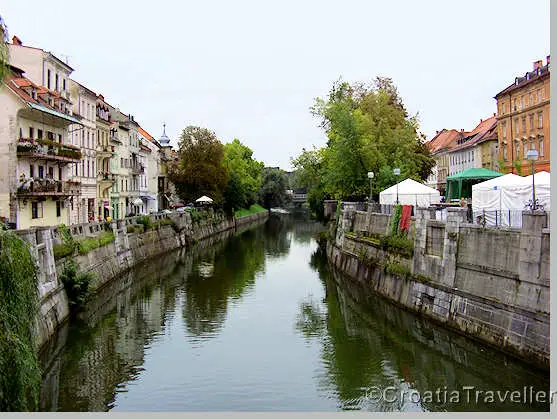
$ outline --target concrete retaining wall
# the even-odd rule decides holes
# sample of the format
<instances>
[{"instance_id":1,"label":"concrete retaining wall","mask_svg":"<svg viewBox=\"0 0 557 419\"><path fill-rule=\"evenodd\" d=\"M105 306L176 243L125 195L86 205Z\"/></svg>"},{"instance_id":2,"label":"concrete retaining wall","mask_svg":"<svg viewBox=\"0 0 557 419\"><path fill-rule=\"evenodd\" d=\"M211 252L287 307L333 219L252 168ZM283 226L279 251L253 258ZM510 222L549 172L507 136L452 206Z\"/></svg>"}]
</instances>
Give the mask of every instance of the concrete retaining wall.
<instances>
[{"instance_id":1,"label":"concrete retaining wall","mask_svg":"<svg viewBox=\"0 0 557 419\"><path fill-rule=\"evenodd\" d=\"M364 238L345 234L350 231L372 234L383 228L382 218L376 216L379 226L365 229L364 214L357 212L342 213L335 240L329 243L327 249L330 263L336 268L375 292L402 306L432 319L475 339L480 340L544 368L548 368L550 343L549 334L549 232L545 227L545 215L536 213L524 212L522 229L486 229L466 223L465 210L450 208L446 223L430 219L431 213L427 210L418 209L415 222L414 254L412 258L384 250ZM394 263L401 270L401 274L390 274L386 266Z\"/></svg>"}]
</instances>

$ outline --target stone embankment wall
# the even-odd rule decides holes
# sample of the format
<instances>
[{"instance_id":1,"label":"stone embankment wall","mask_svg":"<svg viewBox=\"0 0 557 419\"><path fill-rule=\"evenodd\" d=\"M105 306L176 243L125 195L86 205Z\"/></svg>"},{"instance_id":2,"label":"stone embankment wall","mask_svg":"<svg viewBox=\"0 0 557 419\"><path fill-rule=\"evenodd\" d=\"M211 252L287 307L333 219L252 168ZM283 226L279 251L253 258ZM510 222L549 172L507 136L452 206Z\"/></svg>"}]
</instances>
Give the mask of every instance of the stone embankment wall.
<instances>
[{"instance_id":1,"label":"stone embankment wall","mask_svg":"<svg viewBox=\"0 0 557 419\"><path fill-rule=\"evenodd\" d=\"M413 256L408 256L392 250L386 250L365 237L388 232L389 215L367 213L345 208L341 214L334 238L328 243L327 252L331 264L369 289L408 309L419 313L475 339L480 340L544 368L549 368L550 332L549 231L545 212L523 212L523 228L492 229L466 223L466 209L450 208L446 222L434 220L434 213L427 209L418 209L411 228L414 241Z\"/></svg>"},{"instance_id":2,"label":"stone embankment wall","mask_svg":"<svg viewBox=\"0 0 557 419\"><path fill-rule=\"evenodd\" d=\"M70 226L69 231L76 240L97 236L104 231L112 231L114 235L114 242L92 250L83 255L74 255L72 259L79 264L80 272L91 272L94 277L89 289L90 293L97 293L112 280L128 271L132 267L148 259L226 231L239 231L268 218L268 213L264 212L237 218L230 218L209 210L205 216L193 221L190 212L149 215L152 223L162 223L157 229L150 229L144 232L128 232L128 227L137 224L138 217L114 221L110 223L89 223ZM28 242L39 269L38 288L40 300L40 310L36 325L38 347L44 345L70 314L67 296L60 278L65 259L54 260L53 246L62 243L62 238L58 227L40 227L16 232ZM171 220L173 224L164 224L164 220Z\"/></svg>"}]
</instances>

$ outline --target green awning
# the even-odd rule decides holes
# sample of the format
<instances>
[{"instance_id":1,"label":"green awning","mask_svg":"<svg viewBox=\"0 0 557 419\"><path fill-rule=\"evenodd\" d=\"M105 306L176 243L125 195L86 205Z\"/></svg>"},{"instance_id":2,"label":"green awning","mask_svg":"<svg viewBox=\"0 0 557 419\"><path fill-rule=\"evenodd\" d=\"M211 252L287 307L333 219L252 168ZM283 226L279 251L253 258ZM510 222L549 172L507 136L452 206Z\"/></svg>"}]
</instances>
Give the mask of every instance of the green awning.
<instances>
[{"instance_id":1,"label":"green awning","mask_svg":"<svg viewBox=\"0 0 557 419\"><path fill-rule=\"evenodd\" d=\"M504 175L502 173L487 169L483 168L470 168L463 171L454 174L447 177L447 180L472 179L490 179Z\"/></svg>"},{"instance_id":2,"label":"green awning","mask_svg":"<svg viewBox=\"0 0 557 419\"><path fill-rule=\"evenodd\" d=\"M462 198L471 198L472 191L471 190L472 185L483 181L502 176L502 173L483 168L470 168L447 177L446 198L447 202Z\"/></svg>"},{"instance_id":3,"label":"green awning","mask_svg":"<svg viewBox=\"0 0 557 419\"><path fill-rule=\"evenodd\" d=\"M76 119L69 115L64 114L55 110L47 108L43 106L37 105L33 103L27 102L30 107L37 110L50 114L57 117L68 121L76 124L83 125L80 121Z\"/></svg>"}]
</instances>

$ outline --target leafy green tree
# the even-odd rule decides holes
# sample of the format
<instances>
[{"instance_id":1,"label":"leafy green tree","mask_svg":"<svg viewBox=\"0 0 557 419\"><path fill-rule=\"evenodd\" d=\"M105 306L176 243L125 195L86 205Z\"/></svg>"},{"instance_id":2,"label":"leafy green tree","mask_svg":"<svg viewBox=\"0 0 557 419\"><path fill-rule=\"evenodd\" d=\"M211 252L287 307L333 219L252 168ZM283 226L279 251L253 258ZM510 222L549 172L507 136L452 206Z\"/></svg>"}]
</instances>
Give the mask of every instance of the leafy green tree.
<instances>
[{"instance_id":1,"label":"leafy green tree","mask_svg":"<svg viewBox=\"0 0 557 419\"><path fill-rule=\"evenodd\" d=\"M319 166L315 166L305 150L293 163L297 170L302 170L302 178L307 178L309 172L320 180L311 185L309 195L339 199L365 198L369 193L369 181L366 173L372 170L375 174L373 185L375 194L396 182L391 170L396 167L401 169L400 180L410 177L422 181L427 179L434 165L433 161L421 135L416 117L409 117L396 88L391 79L378 77L371 86L362 83L350 84L340 80L334 83L327 100L318 97L310 111L321 120L320 126L326 131L328 139L326 147L319 151Z\"/></svg>"},{"instance_id":2,"label":"leafy green tree","mask_svg":"<svg viewBox=\"0 0 557 419\"><path fill-rule=\"evenodd\" d=\"M262 186L259 192L259 203L266 208L279 207L284 205L287 201L286 191L287 187L287 181L284 172L278 168L265 167L263 170Z\"/></svg>"},{"instance_id":3,"label":"leafy green tree","mask_svg":"<svg viewBox=\"0 0 557 419\"><path fill-rule=\"evenodd\" d=\"M8 62L9 64L8 34L7 29L1 15L0 17L0 86L2 85L7 74L9 69Z\"/></svg>"},{"instance_id":4,"label":"leafy green tree","mask_svg":"<svg viewBox=\"0 0 557 419\"><path fill-rule=\"evenodd\" d=\"M215 133L205 128L194 126L188 126L182 131L179 142L178 161L173 164L169 165L169 178L175 186L178 195L187 202L191 202L203 195L209 196L217 203L222 202L223 194L228 181L227 168L223 165L224 149L223 145L217 138Z\"/></svg>"},{"instance_id":5,"label":"leafy green tree","mask_svg":"<svg viewBox=\"0 0 557 419\"><path fill-rule=\"evenodd\" d=\"M324 188L324 183L323 176L325 172L324 159L325 148L319 149L314 148L313 150L307 150L303 149L302 153L295 159L291 159L291 164L295 169L293 182L296 188L305 188L307 192L307 198L309 206L314 216L318 219L322 219L324 212L323 202L327 195Z\"/></svg>"},{"instance_id":6,"label":"leafy green tree","mask_svg":"<svg viewBox=\"0 0 557 419\"><path fill-rule=\"evenodd\" d=\"M257 201L258 192L261 186L262 178L263 163L257 161L252 158L253 152L250 148L242 144L237 138L232 142L224 145L224 156L223 163L229 174L228 183L224 193L224 205L226 209L231 210L231 209L248 208Z\"/></svg>"}]
</instances>

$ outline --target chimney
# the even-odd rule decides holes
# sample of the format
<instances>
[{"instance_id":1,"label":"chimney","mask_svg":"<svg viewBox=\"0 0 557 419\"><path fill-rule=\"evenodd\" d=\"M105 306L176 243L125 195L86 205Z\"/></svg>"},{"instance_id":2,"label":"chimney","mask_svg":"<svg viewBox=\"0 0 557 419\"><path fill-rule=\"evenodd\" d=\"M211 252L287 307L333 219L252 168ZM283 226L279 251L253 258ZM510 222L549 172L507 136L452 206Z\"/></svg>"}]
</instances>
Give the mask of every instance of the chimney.
<instances>
[{"instance_id":1,"label":"chimney","mask_svg":"<svg viewBox=\"0 0 557 419\"><path fill-rule=\"evenodd\" d=\"M437 131L436 129L436 135L440 134L439 133L438 129Z\"/></svg>"},{"instance_id":2,"label":"chimney","mask_svg":"<svg viewBox=\"0 0 557 419\"><path fill-rule=\"evenodd\" d=\"M546 64L549 65L550 65L550 55L546 56Z\"/></svg>"},{"instance_id":3,"label":"chimney","mask_svg":"<svg viewBox=\"0 0 557 419\"><path fill-rule=\"evenodd\" d=\"M480 121L480 125L483 121L483 120L481 117Z\"/></svg>"},{"instance_id":4,"label":"chimney","mask_svg":"<svg viewBox=\"0 0 557 419\"><path fill-rule=\"evenodd\" d=\"M22 44L22 43L21 39L14 35L12 38L12 43L13 45L17 45L21 46Z\"/></svg>"},{"instance_id":5,"label":"chimney","mask_svg":"<svg viewBox=\"0 0 557 419\"><path fill-rule=\"evenodd\" d=\"M460 132L461 131L462 134L464 131L465 130L461 128Z\"/></svg>"},{"instance_id":6,"label":"chimney","mask_svg":"<svg viewBox=\"0 0 557 419\"><path fill-rule=\"evenodd\" d=\"M497 116L496 115L495 111L493 114L493 117Z\"/></svg>"},{"instance_id":7,"label":"chimney","mask_svg":"<svg viewBox=\"0 0 557 419\"><path fill-rule=\"evenodd\" d=\"M543 64L542 60L538 60L533 63L533 69L534 71L543 66Z\"/></svg>"}]
</instances>

